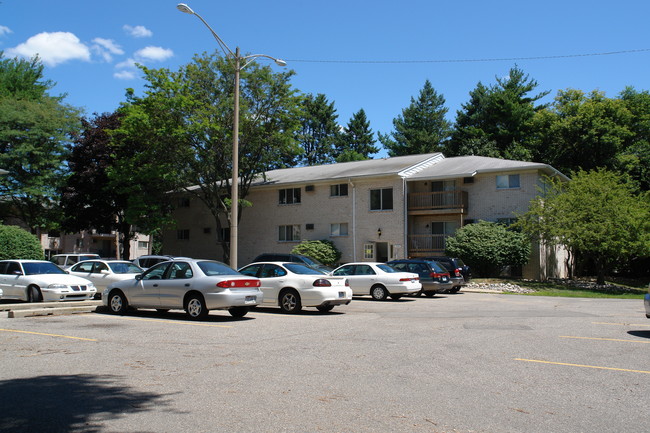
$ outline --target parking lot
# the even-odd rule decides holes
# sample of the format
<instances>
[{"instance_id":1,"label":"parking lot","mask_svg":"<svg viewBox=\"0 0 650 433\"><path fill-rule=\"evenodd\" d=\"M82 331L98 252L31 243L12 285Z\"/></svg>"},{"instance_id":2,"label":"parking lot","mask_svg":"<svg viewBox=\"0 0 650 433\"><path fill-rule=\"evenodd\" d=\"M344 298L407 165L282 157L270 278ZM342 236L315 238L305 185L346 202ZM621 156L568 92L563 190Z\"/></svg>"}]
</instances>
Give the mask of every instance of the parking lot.
<instances>
[{"instance_id":1,"label":"parking lot","mask_svg":"<svg viewBox=\"0 0 650 433\"><path fill-rule=\"evenodd\" d=\"M645 318L642 300L548 298L462 292L454 295L381 302L360 298L325 315L309 308L297 315L284 315L276 308L257 308L242 319L234 319L226 312L213 311L205 322L192 322L180 311L161 314L151 311L137 311L125 316L96 313L0 320L1 359L0 370L1 431L166 432L598 432L648 431L647 404L650 393L650 320Z\"/></svg>"}]
</instances>

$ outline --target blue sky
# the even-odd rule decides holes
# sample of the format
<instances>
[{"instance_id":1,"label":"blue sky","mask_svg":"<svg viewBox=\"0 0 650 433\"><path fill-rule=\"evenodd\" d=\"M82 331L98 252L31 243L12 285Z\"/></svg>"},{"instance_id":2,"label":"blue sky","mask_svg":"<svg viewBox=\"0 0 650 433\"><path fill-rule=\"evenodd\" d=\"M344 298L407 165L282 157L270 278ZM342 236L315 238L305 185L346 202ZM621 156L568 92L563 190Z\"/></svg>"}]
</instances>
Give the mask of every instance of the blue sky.
<instances>
[{"instance_id":1,"label":"blue sky","mask_svg":"<svg viewBox=\"0 0 650 433\"><path fill-rule=\"evenodd\" d=\"M427 78L445 98L451 122L479 80L489 86L516 64L540 84L538 89L551 91L548 101L561 89L601 90L613 98L626 86L650 91L650 45L647 21L650 14L650 2L646 0L563 0L527 1L441 0L359 0L312 2L302 0L240 1L188 0L184 1L202 16L233 50L238 45L244 53L263 53L286 60L296 73L292 85L303 93L324 93L335 105L342 125L361 107L366 111L374 132L392 132L392 122L419 92ZM141 95L143 81L134 61L155 68L176 68L191 61L193 55L218 48L207 28L197 18L176 10L177 1L159 0L0 0L0 49L8 56L30 56L38 52L46 66L46 77L58 83L51 93L67 95L65 102L84 109L87 114L114 111L124 99L125 88L133 88Z\"/></svg>"}]
</instances>

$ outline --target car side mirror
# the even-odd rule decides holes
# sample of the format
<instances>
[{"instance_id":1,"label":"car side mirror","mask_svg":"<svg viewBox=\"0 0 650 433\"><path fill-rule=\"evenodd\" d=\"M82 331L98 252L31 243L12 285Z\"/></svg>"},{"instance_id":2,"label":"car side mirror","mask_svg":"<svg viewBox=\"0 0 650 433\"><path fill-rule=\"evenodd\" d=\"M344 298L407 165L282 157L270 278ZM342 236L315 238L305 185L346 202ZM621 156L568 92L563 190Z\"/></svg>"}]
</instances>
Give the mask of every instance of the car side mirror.
<instances>
[{"instance_id":1,"label":"car side mirror","mask_svg":"<svg viewBox=\"0 0 650 433\"><path fill-rule=\"evenodd\" d=\"M11 274L21 276L24 274L19 270L16 270Z\"/></svg>"},{"instance_id":2,"label":"car side mirror","mask_svg":"<svg viewBox=\"0 0 650 433\"><path fill-rule=\"evenodd\" d=\"M138 281L142 280L142 274L137 274L136 276L135 274L135 279Z\"/></svg>"}]
</instances>

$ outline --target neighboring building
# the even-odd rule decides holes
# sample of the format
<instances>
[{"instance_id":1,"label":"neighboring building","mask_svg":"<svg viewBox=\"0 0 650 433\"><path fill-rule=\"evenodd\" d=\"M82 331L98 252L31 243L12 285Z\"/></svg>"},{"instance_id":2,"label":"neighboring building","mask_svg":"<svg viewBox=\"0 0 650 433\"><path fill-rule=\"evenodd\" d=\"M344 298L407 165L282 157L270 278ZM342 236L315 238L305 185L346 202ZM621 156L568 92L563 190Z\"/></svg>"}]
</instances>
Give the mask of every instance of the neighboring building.
<instances>
[{"instance_id":1,"label":"neighboring building","mask_svg":"<svg viewBox=\"0 0 650 433\"><path fill-rule=\"evenodd\" d=\"M446 239L464 225L481 220L508 223L527 210L531 200L536 196L544 175L566 177L549 165L474 156L446 158L441 153L435 153L316 166L268 171L252 186L246 199L252 203L252 207L243 209L239 226L239 264L247 264L257 255L264 252L288 252L302 240L331 239L342 253L341 262L360 261L386 261L399 258L444 254ZM216 228L212 215L199 200L180 196L173 217L178 222L174 230L164 230L163 245L166 254L222 259L224 255L216 242ZM563 250L548 251L535 244L529 264L522 269L523 277L539 279L565 276Z\"/></svg>"},{"instance_id":2,"label":"neighboring building","mask_svg":"<svg viewBox=\"0 0 650 433\"><path fill-rule=\"evenodd\" d=\"M73 234L66 234L55 232L41 234L39 237L47 259L56 254L67 253L94 253L99 255L104 258L114 258L132 260L142 255L151 254L151 244L149 235L136 234L130 242L130 256L125 258L118 256L118 236L116 232L106 233L99 233L95 230L91 230Z\"/></svg>"}]
</instances>

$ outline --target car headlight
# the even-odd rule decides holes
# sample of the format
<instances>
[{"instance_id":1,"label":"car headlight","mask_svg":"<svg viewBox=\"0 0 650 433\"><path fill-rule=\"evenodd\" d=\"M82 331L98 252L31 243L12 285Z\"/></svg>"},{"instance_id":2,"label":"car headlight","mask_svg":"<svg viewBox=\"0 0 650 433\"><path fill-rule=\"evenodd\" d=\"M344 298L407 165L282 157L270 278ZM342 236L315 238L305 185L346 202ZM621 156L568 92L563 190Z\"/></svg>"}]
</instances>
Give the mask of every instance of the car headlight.
<instances>
[{"instance_id":1,"label":"car headlight","mask_svg":"<svg viewBox=\"0 0 650 433\"><path fill-rule=\"evenodd\" d=\"M69 289L71 288L67 285L63 284L51 284L47 286L49 287L47 288L52 289Z\"/></svg>"}]
</instances>

